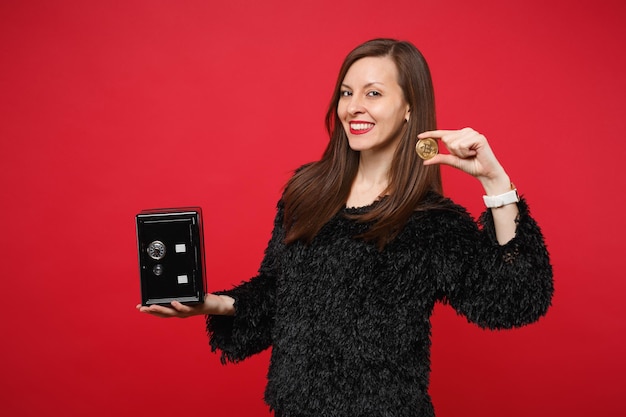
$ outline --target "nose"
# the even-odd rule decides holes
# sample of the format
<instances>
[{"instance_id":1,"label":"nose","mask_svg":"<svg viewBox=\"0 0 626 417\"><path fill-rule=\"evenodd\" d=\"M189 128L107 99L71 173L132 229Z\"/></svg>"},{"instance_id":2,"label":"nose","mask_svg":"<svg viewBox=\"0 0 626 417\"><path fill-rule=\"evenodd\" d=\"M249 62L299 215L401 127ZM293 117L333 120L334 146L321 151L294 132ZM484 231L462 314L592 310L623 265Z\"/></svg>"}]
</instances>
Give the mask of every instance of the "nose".
<instances>
[{"instance_id":1,"label":"nose","mask_svg":"<svg viewBox=\"0 0 626 417\"><path fill-rule=\"evenodd\" d=\"M350 100L347 107L347 110L350 115L354 115L362 113L366 112L365 111L364 106L362 100L358 95L355 94L350 97Z\"/></svg>"}]
</instances>

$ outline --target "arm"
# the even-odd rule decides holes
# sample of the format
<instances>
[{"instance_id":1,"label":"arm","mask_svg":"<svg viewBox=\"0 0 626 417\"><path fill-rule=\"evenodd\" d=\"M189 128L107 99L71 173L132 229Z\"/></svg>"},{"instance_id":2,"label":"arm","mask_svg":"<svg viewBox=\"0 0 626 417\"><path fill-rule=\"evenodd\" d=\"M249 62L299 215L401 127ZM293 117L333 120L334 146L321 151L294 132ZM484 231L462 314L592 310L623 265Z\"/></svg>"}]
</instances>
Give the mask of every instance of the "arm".
<instances>
[{"instance_id":1,"label":"arm","mask_svg":"<svg viewBox=\"0 0 626 417\"><path fill-rule=\"evenodd\" d=\"M282 223L283 215L282 203L279 203L273 231L257 276L248 281L241 284L230 290L219 292L218 295L232 301L233 315L222 315L210 314L206 316L206 328L212 350L222 350L221 362L237 362L266 349L272 344L272 331L274 326L276 279L280 272L280 257L283 246L284 235Z\"/></svg>"},{"instance_id":2,"label":"arm","mask_svg":"<svg viewBox=\"0 0 626 417\"><path fill-rule=\"evenodd\" d=\"M457 311L482 327L497 328L506 328L523 325L534 321L545 314L551 302L553 291L552 270L542 233L530 214L524 199L517 204L511 204L487 210L480 218L481 231L468 216L448 220L456 229L447 231L453 235L438 237L449 243L442 250L443 255L435 267L445 266L443 271L438 271L444 293L444 297ZM449 165L473 176L480 181L487 195L499 195L511 190L511 182L503 167L499 163L485 137L472 129L467 128L460 130L439 130L421 133L418 138L430 137L440 139L449 150L449 154L438 154L423 165L442 164Z\"/></svg>"},{"instance_id":3,"label":"arm","mask_svg":"<svg viewBox=\"0 0 626 417\"><path fill-rule=\"evenodd\" d=\"M443 164L454 167L475 177L480 181L487 195L499 195L510 190L511 182L503 167L499 163L484 136L470 128L458 130L440 130L425 132L419 135L418 138L430 137L440 139L449 151L449 154L439 154L429 160L424 161L424 165ZM503 246L515 236L516 226L515 221L519 213L517 205L511 204L492 210L494 225L498 242Z\"/></svg>"},{"instance_id":4,"label":"arm","mask_svg":"<svg viewBox=\"0 0 626 417\"><path fill-rule=\"evenodd\" d=\"M236 312L232 315L206 315L206 329L212 351L220 350L222 364L228 361L236 363L252 355L260 352L268 348L272 342L271 332L274 324L275 302L275 279L271 276L261 274L228 291L224 291L221 295L226 296L233 300L233 307Z\"/></svg>"},{"instance_id":5,"label":"arm","mask_svg":"<svg viewBox=\"0 0 626 417\"><path fill-rule=\"evenodd\" d=\"M516 222L515 236L503 246L496 239L497 231L491 210L485 211L479 220L480 228L466 212L446 211L433 220L430 246L433 254L432 263L429 269L440 290L441 298L470 321L482 327L496 329L518 327L536 321L546 313L551 303L553 292L552 268L541 230L531 216L526 203L523 198L517 205L519 211Z\"/></svg>"},{"instance_id":6,"label":"arm","mask_svg":"<svg viewBox=\"0 0 626 417\"><path fill-rule=\"evenodd\" d=\"M184 318L199 315L206 315L206 328L212 350L222 350L221 360L235 362L242 360L269 347L271 343L271 333L273 326L275 307L275 278L279 271L279 258L283 243L282 220L282 204L279 204L273 232L257 276L229 290L206 295L203 304L192 306L173 301L169 307L154 305L147 307L137 306L139 311L163 318Z\"/></svg>"}]
</instances>

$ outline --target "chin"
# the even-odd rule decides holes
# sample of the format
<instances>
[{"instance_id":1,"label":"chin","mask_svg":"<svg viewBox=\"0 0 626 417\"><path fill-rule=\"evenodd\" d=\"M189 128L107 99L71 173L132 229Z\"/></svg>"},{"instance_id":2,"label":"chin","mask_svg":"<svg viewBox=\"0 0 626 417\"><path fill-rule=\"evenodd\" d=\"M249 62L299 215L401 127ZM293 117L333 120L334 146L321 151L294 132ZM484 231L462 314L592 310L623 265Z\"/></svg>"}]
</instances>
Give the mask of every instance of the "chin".
<instances>
[{"instance_id":1,"label":"chin","mask_svg":"<svg viewBox=\"0 0 626 417\"><path fill-rule=\"evenodd\" d=\"M366 151L372 149L368 146L366 146L355 144L349 143L349 145L350 149L357 152Z\"/></svg>"},{"instance_id":2,"label":"chin","mask_svg":"<svg viewBox=\"0 0 626 417\"><path fill-rule=\"evenodd\" d=\"M360 151L369 150L373 148L374 147L370 140L365 140L361 138L352 138L348 137L348 143L350 148L355 151Z\"/></svg>"}]
</instances>

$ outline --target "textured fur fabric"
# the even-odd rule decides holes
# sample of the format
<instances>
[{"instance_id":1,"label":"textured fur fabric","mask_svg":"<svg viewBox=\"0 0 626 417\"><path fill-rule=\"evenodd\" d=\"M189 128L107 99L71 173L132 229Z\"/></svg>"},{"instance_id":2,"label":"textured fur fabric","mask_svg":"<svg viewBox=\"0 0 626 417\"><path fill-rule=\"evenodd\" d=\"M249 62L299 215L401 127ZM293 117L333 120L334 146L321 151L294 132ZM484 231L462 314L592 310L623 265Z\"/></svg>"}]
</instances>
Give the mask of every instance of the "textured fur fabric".
<instances>
[{"instance_id":1,"label":"textured fur fabric","mask_svg":"<svg viewBox=\"0 0 626 417\"><path fill-rule=\"evenodd\" d=\"M372 208L345 209L328 222L311 244L283 245L282 206L279 202L273 233L257 277L223 293L235 298L235 317L207 316L207 330L213 351L220 349L222 362L237 362L272 346L272 352L265 397L267 404L281 417L427 417L435 415L428 393L430 365L430 316L436 301L447 303L470 321L484 328L499 329L517 327L535 321L547 312L553 292L552 269L540 229L530 215L525 201L521 200L516 236L504 246L498 245L490 212L485 212L477 224L463 208L448 200L444 208L414 214L398 237L382 251L378 251L374 243L355 239L368 226L345 218L345 213L355 213Z\"/></svg>"}]
</instances>

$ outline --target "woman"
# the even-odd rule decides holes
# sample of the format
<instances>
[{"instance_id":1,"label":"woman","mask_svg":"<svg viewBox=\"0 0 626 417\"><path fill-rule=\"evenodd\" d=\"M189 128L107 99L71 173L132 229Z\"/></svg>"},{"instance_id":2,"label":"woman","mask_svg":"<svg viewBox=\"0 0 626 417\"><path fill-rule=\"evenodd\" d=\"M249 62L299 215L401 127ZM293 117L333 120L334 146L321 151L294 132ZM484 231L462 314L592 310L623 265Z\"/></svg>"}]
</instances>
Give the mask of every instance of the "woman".
<instances>
[{"instance_id":1,"label":"woman","mask_svg":"<svg viewBox=\"0 0 626 417\"><path fill-rule=\"evenodd\" d=\"M436 130L433 89L427 63L411 43L379 38L360 45L345 57L325 122L331 139L321 160L300 168L288 183L277 210L273 233L257 276L231 290L207 295L203 305L192 307L173 302L171 307L138 307L141 311L165 318L205 314L212 350L222 350L222 361L237 362L272 346L265 400L278 416L431 416L435 414L427 392L429 379L430 315L436 301L448 303L469 320L485 328L511 328L533 322L546 313L552 299L552 271L540 229L530 216L524 199L519 200L506 173L493 154L485 137L468 128L457 131ZM443 197L439 164L450 165L477 178L485 189L487 209L477 225L466 210ZM436 138L450 151L423 162L415 153L416 139Z\"/></svg>"}]
</instances>

